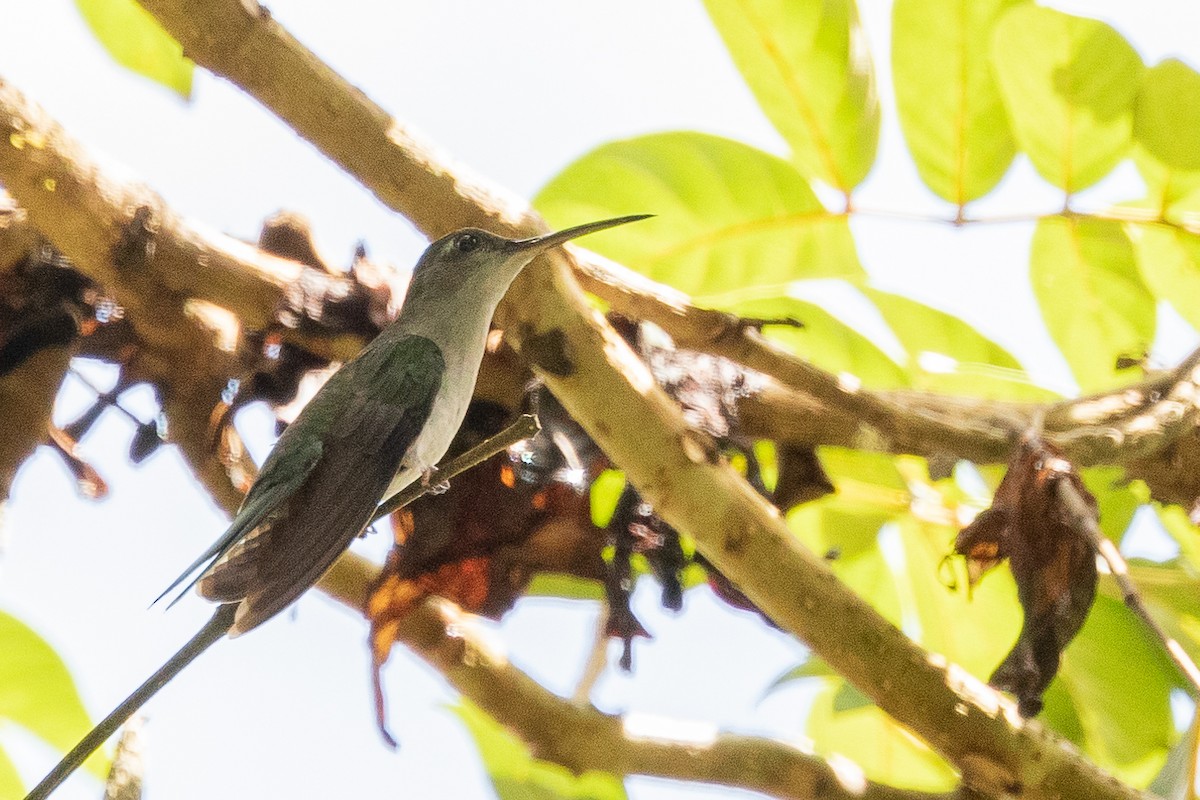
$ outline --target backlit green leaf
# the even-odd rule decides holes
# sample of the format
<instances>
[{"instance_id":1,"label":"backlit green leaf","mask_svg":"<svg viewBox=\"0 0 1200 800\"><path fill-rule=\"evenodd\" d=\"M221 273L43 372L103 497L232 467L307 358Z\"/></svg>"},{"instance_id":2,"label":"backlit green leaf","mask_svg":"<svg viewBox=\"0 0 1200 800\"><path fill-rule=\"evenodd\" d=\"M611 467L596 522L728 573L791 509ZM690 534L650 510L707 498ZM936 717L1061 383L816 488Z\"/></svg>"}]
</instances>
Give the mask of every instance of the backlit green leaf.
<instances>
[{"instance_id":1,"label":"backlit green leaf","mask_svg":"<svg viewBox=\"0 0 1200 800\"><path fill-rule=\"evenodd\" d=\"M1185 171L1200 170L1200 74L1177 59L1168 59L1145 71L1134 114L1134 136L1147 152L1171 169Z\"/></svg>"},{"instance_id":2,"label":"backlit green leaf","mask_svg":"<svg viewBox=\"0 0 1200 800\"><path fill-rule=\"evenodd\" d=\"M705 0L707 8L734 61L763 110L792 149L794 161L805 174L847 193L860 183L873 165L878 141L880 116L870 57L854 0L824 0L820 2L794 2L790 0Z\"/></svg>"},{"instance_id":3,"label":"backlit green leaf","mask_svg":"<svg viewBox=\"0 0 1200 800\"><path fill-rule=\"evenodd\" d=\"M1150 562L1139 559L1131 559L1129 564L1130 576L1151 615L1168 636L1176 640L1195 661L1200 661L1200 582L1189 560L1185 558L1177 558L1167 562ZM1123 603L1121 589L1112 581L1101 581L1100 587L1106 596Z\"/></svg>"},{"instance_id":4,"label":"backlit green leaf","mask_svg":"<svg viewBox=\"0 0 1200 800\"><path fill-rule=\"evenodd\" d=\"M903 493L899 510L906 508L909 497L907 484L901 471L898 467L896 457L889 454L839 447L821 447L818 451L822 467L844 499L860 499L854 494L856 486L878 487L887 491L889 495L886 500L874 495L860 498L889 508L896 507L889 493L896 492Z\"/></svg>"},{"instance_id":5,"label":"backlit green leaf","mask_svg":"<svg viewBox=\"0 0 1200 800\"><path fill-rule=\"evenodd\" d=\"M463 721L474 739L499 800L623 800L627 797L621 777L592 770L577 776L565 767L534 758L525 744L514 737L479 707L465 699L452 709Z\"/></svg>"},{"instance_id":6,"label":"backlit green leaf","mask_svg":"<svg viewBox=\"0 0 1200 800\"><path fill-rule=\"evenodd\" d=\"M1132 244L1119 223L1095 219L1052 217L1040 220L1033 236L1030 263L1032 285L1048 330L1068 362L1081 389L1086 392L1110 387L1118 380L1117 357L1140 354L1148 349L1153 340L1156 321L1155 300L1138 273ZM1138 377L1128 369L1128 378Z\"/></svg>"},{"instance_id":7,"label":"backlit green leaf","mask_svg":"<svg viewBox=\"0 0 1200 800\"><path fill-rule=\"evenodd\" d=\"M987 194L1002 178L1014 158L1016 147L988 56L994 28L1002 13L1023 0L897 0L893 6L892 45L893 76L899 120L907 143L923 182L940 197L959 206Z\"/></svg>"},{"instance_id":8,"label":"backlit green leaf","mask_svg":"<svg viewBox=\"0 0 1200 800\"><path fill-rule=\"evenodd\" d=\"M790 297L773 297L736 303L728 309L744 317L764 319L793 319L803 323L803 327L780 325L764 326L764 334L796 355L831 373L853 375L868 388L897 388L909 385L909 378L901 367L868 339L816 304Z\"/></svg>"},{"instance_id":9,"label":"backlit green leaf","mask_svg":"<svg viewBox=\"0 0 1200 800\"><path fill-rule=\"evenodd\" d=\"M1082 746L1091 759L1123 780L1137 786L1145 786L1161 768L1176 737L1170 709L1169 691L1178 684L1174 670L1161 646L1138 619L1119 600L1101 595L1096 600L1083 628L1064 653L1059 679L1071 696L1084 731Z\"/></svg>"},{"instance_id":10,"label":"backlit green leaf","mask_svg":"<svg viewBox=\"0 0 1200 800\"><path fill-rule=\"evenodd\" d=\"M1124 468L1113 466L1096 466L1080 469L1080 475L1086 487L1097 500L1099 521L1104 534L1115 543L1120 543L1138 508L1146 499L1127 481Z\"/></svg>"},{"instance_id":11,"label":"backlit green leaf","mask_svg":"<svg viewBox=\"0 0 1200 800\"><path fill-rule=\"evenodd\" d=\"M1195 327L1200 327L1200 269L1200 237L1179 228L1162 225L1128 224L1126 229L1135 249L1137 266L1146 285L1156 298L1167 302L1187 321Z\"/></svg>"},{"instance_id":12,"label":"backlit green leaf","mask_svg":"<svg viewBox=\"0 0 1200 800\"><path fill-rule=\"evenodd\" d=\"M797 681L815 678L837 678L837 673L827 663L815 654L811 654L804 662L784 672L771 683L766 692L768 694L785 685Z\"/></svg>"},{"instance_id":13,"label":"backlit green leaf","mask_svg":"<svg viewBox=\"0 0 1200 800\"><path fill-rule=\"evenodd\" d=\"M1164 530L1179 546L1181 555L1188 563L1193 571L1200 571L1200 528L1193 524L1189 518L1188 511L1177 505L1156 505L1156 510Z\"/></svg>"},{"instance_id":14,"label":"backlit green leaf","mask_svg":"<svg viewBox=\"0 0 1200 800\"><path fill-rule=\"evenodd\" d=\"M871 288L862 288L863 292L876 306L908 354L906 369L913 386L923 390L1006 399L1047 399L1051 393L1034 385L1017 360L1003 348L981 334L961 319L912 299Z\"/></svg>"},{"instance_id":15,"label":"backlit green leaf","mask_svg":"<svg viewBox=\"0 0 1200 800\"><path fill-rule=\"evenodd\" d=\"M194 68L193 62L184 57L181 45L166 32L150 14L133 0L76 0L77 7L98 40L118 63L171 89L185 98L190 97Z\"/></svg>"},{"instance_id":16,"label":"backlit green leaf","mask_svg":"<svg viewBox=\"0 0 1200 800\"><path fill-rule=\"evenodd\" d=\"M552 225L558 227L625 213L645 212L659 215L638 225L600 233L588 238L587 247L657 280L701 298L761 286L779 286L804 278L863 275L846 218L826 211L801 175L785 161L735 141L698 133L667 133L604 144L566 168L539 193L534 203Z\"/></svg>"},{"instance_id":17,"label":"backlit green leaf","mask_svg":"<svg viewBox=\"0 0 1200 800\"><path fill-rule=\"evenodd\" d=\"M32 630L10 615L0 612L0 719L11 721L63 752L71 748L92 724L65 665L51 647ZM107 761L98 753L85 764L91 772L102 778L107 772Z\"/></svg>"},{"instance_id":18,"label":"backlit green leaf","mask_svg":"<svg viewBox=\"0 0 1200 800\"><path fill-rule=\"evenodd\" d=\"M1019 145L1045 180L1071 194L1098 182L1129 152L1134 105L1144 67L1138 54L1119 33L1104 23L1029 4L1012 9L998 23L991 51L1001 92Z\"/></svg>"},{"instance_id":19,"label":"backlit green leaf","mask_svg":"<svg viewBox=\"0 0 1200 800\"><path fill-rule=\"evenodd\" d=\"M605 528L609 523L615 511L621 495L626 485L626 477L622 470L606 469L592 483L589 490L590 515L592 524L598 528Z\"/></svg>"},{"instance_id":20,"label":"backlit green leaf","mask_svg":"<svg viewBox=\"0 0 1200 800\"><path fill-rule=\"evenodd\" d=\"M1143 212L1156 212L1167 220L1179 222L1179 211L1200 210L1200 198L1195 193L1200 187L1200 171L1186 171L1170 167L1148 153L1141 144L1135 143L1132 149L1132 158L1147 187L1147 196L1144 200L1131 204ZM1180 203L1185 198L1190 198L1191 202L1187 204Z\"/></svg>"},{"instance_id":21,"label":"backlit green leaf","mask_svg":"<svg viewBox=\"0 0 1200 800\"><path fill-rule=\"evenodd\" d=\"M596 601L603 600L605 596L603 586L597 581L563 573L551 572L539 572L534 575L525 591L525 595L533 597L550 597Z\"/></svg>"},{"instance_id":22,"label":"backlit green leaf","mask_svg":"<svg viewBox=\"0 0 1200 800\"><path fill-rule=\"evenodd\" d=\"M18 798L23 796L26 788L12 761L0 750L0 797L9 798Z\"/></svg>"},{"instance_id":23,"label":"backlit green leaf","mask_svg":"<svg viewBox=\"0 0 1200 800\"><path fill-rule=\"evenodd\" d=\"M1014 582L1006 569L997 569L990 573L972 590L968 590L965 581L956 581L954 586L948 586L943 561L952 550L957 528L921 520L911 514L899 519L897 530L903 554L903 563L892 563L892 578L897 584L904 610L905 630L930 651L944 655L948 660L961 666L981 680L986 680L1011 648L1018 635L1022 619Z\"/></svg>"},{"instance_id":24,"label":"backlit green leaf","mask_svg":"<svg viewBox=\"0 0 1200 800\"><path fill-rule=\"evenodd\" d=\"M876 707L870 705L838 710L835 706L840 696L844 701L845 681L835 680L817 696L807 721L805 731L819 753L826 756L839 754L848 758L862 768L867 778L877 780L896 787L929 791L946 791L957 783L956 775L935 752Z\"/></svg>"}]
</instances>

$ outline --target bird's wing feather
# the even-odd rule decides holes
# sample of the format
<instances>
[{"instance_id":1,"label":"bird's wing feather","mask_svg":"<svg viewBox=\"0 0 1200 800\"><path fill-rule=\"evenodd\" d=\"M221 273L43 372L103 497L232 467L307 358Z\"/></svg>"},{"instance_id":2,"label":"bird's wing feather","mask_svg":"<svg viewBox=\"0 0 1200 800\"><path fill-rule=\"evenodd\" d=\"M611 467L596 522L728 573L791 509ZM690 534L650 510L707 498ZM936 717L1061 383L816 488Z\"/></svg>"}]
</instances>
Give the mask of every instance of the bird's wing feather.
<instances>
[{"instance_id":1,"label":"bird's wing feather","mask_svg":"<svg viewBox=\"0 0 1200 800\"><path fill-rule=\"evenodd\" d=\"M198 582L201 595L224 602L244 598L232 632L244 633L277 613L310 587L366 526L379 499L427 422L446 367L439 347L423 337L410 336L357 363L354 387L325 435L320 457L304 482L254 534L229 551Z\"/></svg>"},{"instance_id":2,"label":"bird's wing feather","mask_svg":"<svg viewBox=\"0 0 1200 800\"><path fill-rule=\"evenodd\" d=\"M322 442L318 437L298 443L292 453L294 460L289 460L286 469L280 466L280 459L268 459L227 530L171 583L153 602L159 602L201 568L219 560L239 542L267 520L275 509L281 506L304 482L318 462L322 449ZM196 577L180 590L167 607L174 606L200 579Z\"/></svg>"}]
</instances>

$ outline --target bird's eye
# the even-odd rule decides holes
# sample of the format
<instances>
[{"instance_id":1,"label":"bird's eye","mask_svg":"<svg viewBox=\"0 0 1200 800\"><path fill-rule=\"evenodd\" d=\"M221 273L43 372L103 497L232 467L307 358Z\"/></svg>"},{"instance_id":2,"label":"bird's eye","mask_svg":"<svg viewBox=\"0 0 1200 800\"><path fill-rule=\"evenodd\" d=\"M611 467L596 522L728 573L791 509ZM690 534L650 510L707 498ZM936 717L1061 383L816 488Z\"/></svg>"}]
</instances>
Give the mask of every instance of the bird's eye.
<instances>
[{"instance_id":1,"label":"bird's eye","mask_svg":"<svg viewBox=\"0 0 1200 800\"><path fill-rule=\"evenodd\" d=\"M482 243L481 239L477 235L468 233L457 236L454 242L454 246L457 251L461 253L469 253L474 251L480 247Z\"/></svg>"}]
</instances>

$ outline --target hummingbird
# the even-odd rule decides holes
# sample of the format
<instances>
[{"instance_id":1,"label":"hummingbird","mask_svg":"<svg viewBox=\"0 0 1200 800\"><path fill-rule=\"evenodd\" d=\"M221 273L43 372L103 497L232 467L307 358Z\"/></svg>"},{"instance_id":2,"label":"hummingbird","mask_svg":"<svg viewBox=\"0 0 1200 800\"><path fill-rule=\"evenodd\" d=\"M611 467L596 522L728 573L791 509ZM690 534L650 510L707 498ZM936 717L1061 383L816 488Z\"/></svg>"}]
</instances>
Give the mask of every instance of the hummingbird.
<instances>
[{"instance_id":1,"label":"hummingbird","mask_svg":"<svg viewBox=\"0 0 1200 800\"><path fill-rule=\"evenodd\" d=\"M538 255L572 239L652 216L634 215L598 221L531 238L509 239L474 227L455 231L429 244L414 269L405 300L396 319L327 381L278 439L227 530L159 596L160 600L188 581L173 603L194 587L202 597L220 604L210 621L162 667L80 741L25 799L43 800L151 696L216 641L246 633L275 616L313 585L369 523L379 503L417 480L436 481L436 465L448 449L471 401L494 310L519 272Z\"/></svg>"}]
</instances>

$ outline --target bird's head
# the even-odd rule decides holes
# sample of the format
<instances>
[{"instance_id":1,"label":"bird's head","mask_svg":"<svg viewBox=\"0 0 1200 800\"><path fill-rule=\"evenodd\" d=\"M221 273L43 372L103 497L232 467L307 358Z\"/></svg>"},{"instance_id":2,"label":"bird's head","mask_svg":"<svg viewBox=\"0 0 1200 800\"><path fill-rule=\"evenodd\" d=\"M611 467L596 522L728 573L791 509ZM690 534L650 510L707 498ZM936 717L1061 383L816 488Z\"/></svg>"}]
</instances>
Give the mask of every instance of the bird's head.
<instances>
[{"instance_id":1,"label":"bird's head","mask_svg":"<svg viewBox=\"0 0 1200 800\"><path fill-rule=\"evenodd\" d=\"M556 232L525 239L511 239L476 228L468 228L455 231L433 242L423 254L414 271L409 296L427 291L445 292L447 288L465 292L474 289L480 293L484 302L496 303L522 269L539 254L580 236L646 218L653 215L633 215L584 224Z\"/></svg>"}]
</instances>

